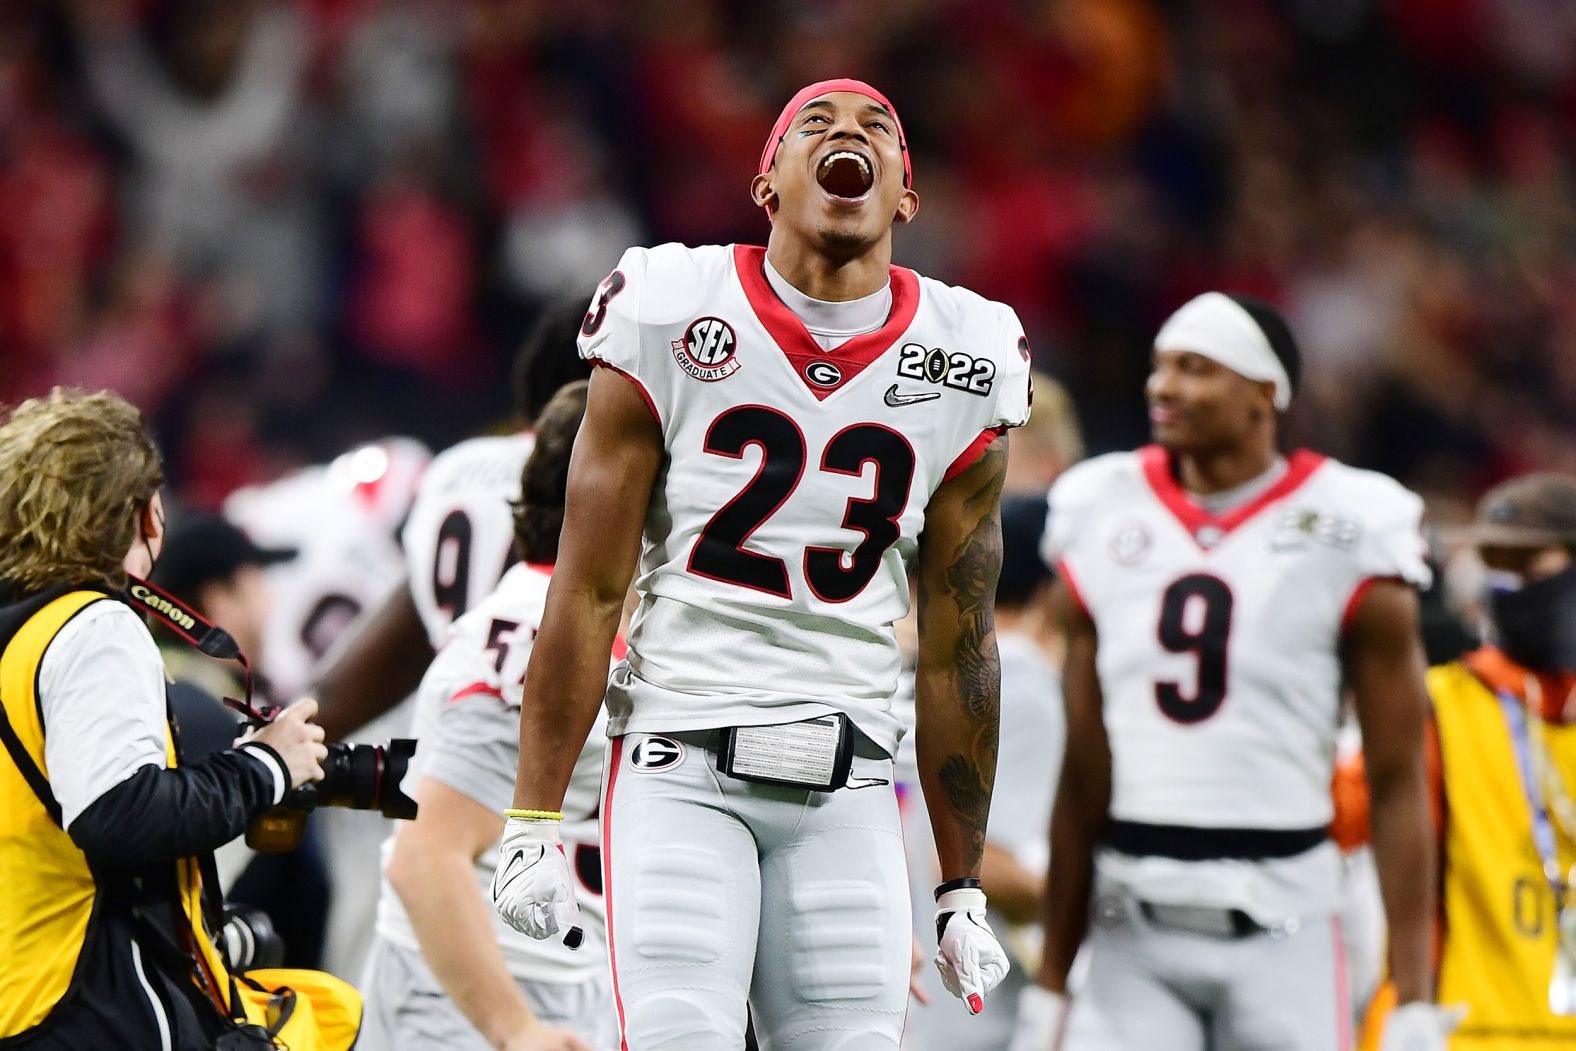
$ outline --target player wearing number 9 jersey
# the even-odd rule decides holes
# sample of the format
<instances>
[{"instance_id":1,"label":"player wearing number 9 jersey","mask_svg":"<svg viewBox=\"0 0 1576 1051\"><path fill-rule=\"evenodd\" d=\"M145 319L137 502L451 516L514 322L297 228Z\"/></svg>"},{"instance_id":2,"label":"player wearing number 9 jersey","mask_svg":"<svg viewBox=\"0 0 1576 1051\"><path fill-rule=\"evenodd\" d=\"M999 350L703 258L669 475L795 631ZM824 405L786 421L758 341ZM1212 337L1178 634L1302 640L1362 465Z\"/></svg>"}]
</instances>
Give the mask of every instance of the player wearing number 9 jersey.
<instances>
[{"instance_id":1,"label":"player wearing number 9 jersey","mask_svg":"<svg viewBox=\"0 0 1576 1051\"><path fill-rule=\"evenodd\" d=\"M504 847L542 858L569 771L558 743L582 736L605 693L612 742L602 814L610 945L624 1044L629 1051L735 1051L743 1044L747 997L764 1051L896 1050L906 1006L910 946L906 878L890 759L905 728L891 710L900 663L893 625L909 608L909 569L919 576L918 752L944 877L938 927L943 980L978 1013L1006 963L987 926L978 878L996 751L999 670L990 605L1002 553L998 507L1009 429L1029 416L1029 347L1010 308L891 265L891 226L917 209L900 125L889 101L859 81L830 81L802 90L781 113L751 190L773 221L769 246L631 248L598 291L582 323L581 354L599 366L571 473L564 541L526 683L517 810ZM540 938L560 933L560 878L524 872L494 896L506 919ZM626 658L607 681L591 654L606 651L631 574L639 595Z\"/></svg>"},{"instance_id":2,"label":"player wearing number 9 jersey","mask_svg":"<svg viewBox=\"0 0 1576 1051\"><path fill-rule=\"evenodd\" d=\"M1074 1004L1068 1047L1141 1051L1277 1048L1329 1051L1349 1047L1352 1031L1335 922L1339 854L1325 836L1332 817L1331 781L1343 682L1351 686L1370 757L1369 778L1386 805L1374 839L1391 933L1391 966L1413 1001L1427 1000L1430 838L1422 750L1426 706L1415 591L1428 582L1419 499L1390 479L1304 451L1278 455L1274 439L1298 373L1295 343L1279 313L1255 300L1208 293L1183 306L1158 333L1147 391L1156 445L1094 459L1066 473L1052 489L1044 554L1058 565L1069 596L1068 745L1053 821L1044 991L1025 1006L1025 1028L1038 1013L1043 1036L1013 1046L1049 1048L1070 966L1094 911L1089 984Z\"/></svg>"}]
</instances>

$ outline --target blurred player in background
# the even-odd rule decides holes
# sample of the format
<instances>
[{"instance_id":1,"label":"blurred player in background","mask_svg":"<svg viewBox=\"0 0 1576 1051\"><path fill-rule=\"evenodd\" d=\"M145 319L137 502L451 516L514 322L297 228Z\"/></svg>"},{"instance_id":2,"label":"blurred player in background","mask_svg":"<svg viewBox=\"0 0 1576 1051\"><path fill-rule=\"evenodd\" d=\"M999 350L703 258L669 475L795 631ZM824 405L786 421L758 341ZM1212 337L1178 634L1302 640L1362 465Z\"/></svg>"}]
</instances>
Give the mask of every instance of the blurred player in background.
<instances>
[{"instance_id":1,"label":"blurred player in background","mask_svg":"<svg viewBox=\"0 0 1576 1051\"><path fill-rule=\"evenodd\" d=\"M558 393L540 415L534 449L514 487L523 495L516 507L512 542L521 560L454 625L417 692L416 736L421 743L406 782L421 808L415 821L399 823L387 847L376 944L363 985L368 1004L370 1051L608 1051L616 1042L616 1018L607 971L596 816L606 741L594 734L584 743L565 802L565 843L571 853L587 940L581 951L527 937L507 927L489 908L485 892L495 866L498 842L518 763L520 689L558 547L570 453L585 406L586 384L581 380Z\"/></svg>"},{"instance_id":2,"label":"blurred player in background","mask_svg":"<svg viewBox=\"0 0 1576 1051\"><path fill-rule=\"evenodd\" d=\"M274 599L262 642L266 660L259 668L279 697L296 697L306 691L316 665L358 614L382 601L398 579L403 561L398 532L410 511L419 480L432 458L427 448L410 438L392 438L351 449L327 464L304 468L272 483L239 489L224 502L223 514L262 547L295 549L297 557L268 567L268 581Z\"/></svg>"},{"instance_id":3,"label":"blurred player in background","mask_svg":"<svg viewBox=\"0 0 1576 1051\"><path fill-rule=\"evenodd\" d=\"M546 309L516 356L512 379L520 429L511 434L478 436L461 442L439 454L425 471L401 533L405 578L352 632L319 671L314 691L322 706L323 724L331 740L349 733L392 708L415 688L453 621L491 591L513 560L510 502L519 496L520 471L533 446L532 425L552 395L567 383L589 376L590 368L574 350L584 306L579 302Z\"/></svg>"},{"instance_id":4,"label":"blurred player in background","mask_svg":"<svg viewBox=\"0 0 1576 1051\"><path fill-rule=\"evenodd\" d=\"M520 776L494 883L494 901L510 924L538 938L574 936L573 876L558 846L561 804L580 748L606 693L611 741L602 825L610 944L624 1045L632 1051L735 1051L743 1044L747 1000L765 1051L897 1048L903 1023L911 947L903 853L890 759L905 728L891 711L901 663L892 624L907 611L909 566L919 574L918 753L941 865L937 920L943 981L977 1013L1008 965L987 924L979 876L996 759L999 675L992 606L1002 554L998 503L1007 460L1004 431L1028 419L1029 348L1012 310L891 265L892 225L912 219L919 204L894 108L871 86L847 80L810 85L788 103L771 133L750 191L773 223L768 246L631 248L601 286L582 324L581 353L599 365L572 467L565 534L523 695ZM608 680L605 663L639 554L639 601L626 660Z\"/></svg>"},{"instance_id":5,"label":"blurred player in background","mask_svg":"<svg viewBox=\"0 0 1576 1051\"><path fill-rule=\"evenodd\" d=\"M353 448L327 464L308 467L270 484L240 489L224 502L224 514L264 548L295 548L297 557L268 567L267 578L274 602L264 631L260 668L278 697L302 697L320 660L361 613L380 604L401 579L403 559L398 536L431 453L411 438L393 438ZM386 834L386 820L369 812L323 807L310 819L324 849L332 884L329 929L325 942L325 964L338 975L358 975L371 942L379 847ZM360 729L363 740L401 736L408 727L408 713L402 712Z\"/></svg>"},{"instance_id":6,"label":"blurred player in background","mask_svg":"<svg viewBox=\"0 0 1576 1051\"><path fill-rule=\"evenodd\" d=\"M1333 755L1343 681L1354 693L1375 804L1375 849L1390 931L1390 962L1403 1005L1393 1017L1385 1048L1441 1048L1450 1019L1432 1006L1428 959L1434 885L1422 745L1427 704L1414 589L1427 583L1419 499L1389 479L1306 452L1277 453L1277 425L1300 375L1297 347L1281 315L1257 300L1208 292L1177 310L1158 333L1147 391L1155 446L1101 457L1068 471L1053 488L1045 551L1068 586L1067 751L1055 806L1042 986L1022 1020L1048 1048L1065 1020L1068 971L1092 921L1089 980L1075 1007L1110 1032L1100 1045L1134 1051L1279 1048L1327 1051L1351 1046L1352 1030L1336 922L1339 853L1329 841ZM1076 1021L1068 1047L1082 1048Z\"/></svg>"},{"instance_id":7,"label":"blurred player in background","mask_svg":"<svg viewBox=\"0 0 1576 1051\"><path fill-rule=\"evenodd\" d=\"M1503 482L1482 498L1470 537L1488 571L1487 611L1495 643L1429 671L1433 719L1428 745L1442 893L1437 931L1438 1000L1464 1012L1465 1020L1448 1045L1461 1051L1551 1051L1576 1045L1576 915L1570 887L1576 868L1576 565L1576 479L1546 472ZM1379 1037L1395 993L1388 987L1376 1000L1363 1041L1366 1048L1386 1046Z\"/></svg>"},{"instance_id":8,"label":"blurred player in background","mask_svg":"<svg viewBox=\"0 0 1576 1051\"><path fill-rule=\"evenodd\" d=\"M1012 434L1013 450L1004 485L1004 497L1020 494L1044 495L1057 477L1085 457L1086 449L1080 426L1078 414L1066 389L1060 382L1036 370L1032 375L1035 401L1034 411L1028 422Z\"/></svg>"}]
</instances>

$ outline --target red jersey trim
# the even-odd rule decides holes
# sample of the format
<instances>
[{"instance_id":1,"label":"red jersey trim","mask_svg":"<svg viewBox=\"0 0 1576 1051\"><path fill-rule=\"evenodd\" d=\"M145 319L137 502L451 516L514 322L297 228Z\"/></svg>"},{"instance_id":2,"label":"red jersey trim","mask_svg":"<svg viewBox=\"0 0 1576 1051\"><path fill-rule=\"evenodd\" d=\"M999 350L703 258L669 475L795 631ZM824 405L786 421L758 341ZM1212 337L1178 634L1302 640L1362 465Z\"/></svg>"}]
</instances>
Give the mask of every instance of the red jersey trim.
<instances>
[{"instance_id":1,"label":"red jersey trim","mask_svg":"<svg viewBox=\"0 0 1576 1051\"><path fill-rule=\"evenodd\" d=\"M449 703L455 703L467 697L478 695L490 696L501 700L502 695L500 690L484 682L474 682L454 692L449 699Z\"/></svg>"},{"instance_id":2,"label":"red jersey trim","mask_svg":"<svg viewBox=\"0 0 1576 1051\"><path fill-rule=\"evenodd\" d=\"M593 366L607 369L632 383L637 389L657 423L661 426L662 420L654 401L643 383L633 375L601 358L595 357L589 359Z\"/></svg>"},{"instance_id":3,"label":"red jersey trim","mask_svg":"<svg viewBox=\"0 0 1576 1051\"><path fill-rule=\"evenodd\" d=\"M773 291L765 276L765 249L758 246L734 245L733 252L737 279L756 316L806 387L820 401L841 388L893 346L911 324L917 311L920 295L918 276L913 270L895 266L890 267L892 303L887 321L876 331L854 337L833 350L822 350L801 321ZM836 383L824 385L813 382L806 374L807 368L816 361L829 361L837 366L841 376Z\"/></svg>"},{"instance_id":4,"label":"red jersey trim","mask_svg":"<svg viewBox=\"0 0 1576 1051\"><path fill-rule=\"evenodd\" d=\"M1006 432L1007 427L993 427L986 429L976 436L960 455L953 461L944 474L942 481L946 482L969 468L982 456L984 452L995 439Z\"/></svg>"},{"instance_id":5,"label":"red jersey trim","mask_svg":"<svg viewBox=\"0 0 1576 1051\"><path fill-rule=\"evenodd\" d=\"M1177 481L1172 472L1170 454L1160 445L1148 445L1138 451L1144 475L1153 492L1197 543L1200 531L1210 526L1219 531L1222 538L1270 506L1300 488L1327 460L1325 456L1303 449L1295 450L1288 458L1288 470L1282 478L1252 501L1217 517L1195 503Z\"/></svg>"}]
</instances>

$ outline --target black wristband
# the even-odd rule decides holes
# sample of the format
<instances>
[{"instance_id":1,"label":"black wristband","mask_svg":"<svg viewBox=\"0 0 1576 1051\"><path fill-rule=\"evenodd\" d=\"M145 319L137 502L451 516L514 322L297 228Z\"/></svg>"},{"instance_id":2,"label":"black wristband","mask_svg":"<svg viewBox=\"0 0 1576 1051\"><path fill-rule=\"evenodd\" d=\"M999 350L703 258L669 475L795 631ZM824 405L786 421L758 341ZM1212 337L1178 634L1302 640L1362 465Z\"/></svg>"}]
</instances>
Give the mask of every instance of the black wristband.
<instances>
[{"instance_id":1,"label":"black wristband","mask_svg":"<svg viewBox=\"0 0 1576 1051\"><path fill-rule=\"evenodd\" d=\"M934 897L938 901L941 896L952 891L964 889L981 889L981 880L977 877L962 877L943 882L935 888Z\"/></svg>"}]
</instances>

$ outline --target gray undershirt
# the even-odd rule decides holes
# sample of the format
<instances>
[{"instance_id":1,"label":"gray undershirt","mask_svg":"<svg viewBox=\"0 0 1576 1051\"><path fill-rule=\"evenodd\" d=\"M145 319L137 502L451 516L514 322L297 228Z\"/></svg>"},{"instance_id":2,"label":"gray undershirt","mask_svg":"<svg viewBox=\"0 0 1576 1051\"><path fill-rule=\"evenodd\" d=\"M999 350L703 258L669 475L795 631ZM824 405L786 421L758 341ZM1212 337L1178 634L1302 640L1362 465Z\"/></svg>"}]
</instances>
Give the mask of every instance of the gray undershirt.
<instances>
[{"instance_id":1,"label":"gray undershirt","mask_svg":"<svg viewBox=\"0 0 1576 1051\"><path fill-rule=\"evenodd\" d=\"M1209 494L1200 494L1189 491L1190 498L1200 507L1217 517L1249 503L1260 496L1283 478L1289 469L1285 457L1277 456L1271 466L1264 472L1242 485L1226 490Z\"/></svg>"},{"instance_id":2,"label":"gray undershirt","mask_svg":"<svg viewBox=\"0 0 1576 1051\"><path fill-rule=\"evenodd\" d=\"M774 292L802 322L823 351L834 349L854 337L876 331L885 323L890 313L892 298L890 282L874 293L858 299L840 302L824 301L806 296L779 274L768 258L765 262L765 275Z\"/></svg>"}]
</instances>

